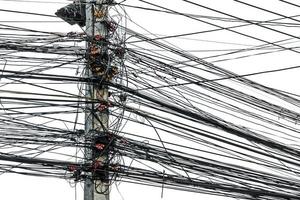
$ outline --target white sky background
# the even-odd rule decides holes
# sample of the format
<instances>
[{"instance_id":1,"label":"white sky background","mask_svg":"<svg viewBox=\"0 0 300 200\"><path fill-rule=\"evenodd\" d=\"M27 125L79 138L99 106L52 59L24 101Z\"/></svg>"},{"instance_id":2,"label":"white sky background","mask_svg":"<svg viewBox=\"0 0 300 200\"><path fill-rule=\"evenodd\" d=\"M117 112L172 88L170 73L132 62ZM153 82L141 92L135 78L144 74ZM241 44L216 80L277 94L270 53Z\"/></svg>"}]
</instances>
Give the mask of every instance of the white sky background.
<instances>
[{"instance_id":1,"label":"white sky background","mask_svg":"<svg viewBox=\"0 0 300 200\"><path fill-rule=\"evenodd\" d=\"M4 200L15 200L20 199L29 200L52 200L57 199L71 200L75 199L75 190L69 185L67 181L50 178L35 178L17 175L7 174L0 175L0 198ZM126 10L131 19L151 32L160 35L170 35L210 29L215 28L180 16L175 16L163 14L158 14L141 10L126 8ZM295 66L299 64L300 56L296 53L288 51L284 51L279 53L270 54L223 62L215 62L216 65L232 71L238 74L243 74L286 67ZM168 41L185 50L208 50L246 47L261 44L261 42L243 37L236 34L225 31L210 33L193 36L187 36L188 40L174 39ZM198 2L209 7L226 12L244 19L259 20L266 20L281 17L244 6L237 3L231 0L194 0L194 2ZM295 93L300 93L299 75L300 69L296 69L289 71L261 75L251 77L250 79L274 88ZM65 5L66 0L51 2L62 2L60 3L45 3L52 0L40 0L41 3L10 1L0 1L0 8L49 14L54 14L57 10ZM122 183L118 186L124 200L136 200L141 199L148 200L157 200L161 199L161 188L144 187ZM188 4L178 0L151 0L151 2L182 12L204 15L226 17ZM6 24L54 32L62 32L81 31L75 26L71 26L64 22L58 23L10 23ZM288 5L275 0L248 0L247 2L267 8L282 14L290 16L299 14L300 8ZM205 199L224 200L230 198L218 197L211 197L206 195L168 190L164 189L164 200L170 200L185 199L194 200ZM246 33L270 41L275 41L289 37L281 34L253 26L248 26L248 28L236 29ZM0 21L27 20L53 20L46 17L20 15L12 13L0 12ZM111 200L121 200L122 198L117 190L113 189L111 196ZM194 55L203 58L211 54L202 52L193 52ZM289 33L299 36L299 29L293 28L289 28ZM82 193L79 185L77 188L77 199L82 200ZM143 5L136 0L127 0L125 3L136 5L136 4ZM300 4L298 0L290 0L291 2ZM218 59L207 59L211 63ZM285 28L277 29L285 32ZM223 43L215 43L210 41L218 41ZM220 22L215 22L221 25L225 25ZM145 31L137 30L143 33L147 33ZM224 43L237 43L230 45ZM204 41L197 41L193 39L198 39Z\"/></svg>"}]
</instances>

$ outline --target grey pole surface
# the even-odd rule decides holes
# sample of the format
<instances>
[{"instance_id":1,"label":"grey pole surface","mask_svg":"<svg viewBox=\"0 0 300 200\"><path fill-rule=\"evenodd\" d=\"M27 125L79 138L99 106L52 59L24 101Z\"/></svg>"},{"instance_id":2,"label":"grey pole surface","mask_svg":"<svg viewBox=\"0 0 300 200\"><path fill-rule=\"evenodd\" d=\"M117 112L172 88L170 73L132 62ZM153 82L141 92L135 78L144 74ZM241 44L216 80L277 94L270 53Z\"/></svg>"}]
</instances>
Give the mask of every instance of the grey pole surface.
<instances>
[{"instance_id":1,"label":"grey pole surface","mask_svg":"<svg viewBox=\"0 0 300 200\"><path fill-rule=\"evenodd\" d=\"M91 39L98 35L105 37L107 36L108 32L107 28L104 23L100 23L106 18L108 6L107 4L102 4L107 0L86 0L86 21L87 47L87 52L88 54L91 47ZM96 109L95 104L89 104L86 113L85 131L87 137L92 136L91 134L94 133L107 132L109 124L108 123L109 118L108 111L94 111L98 109ZM90 178L87 178L84 184L84 200L109 200L109 181L102 182L101 180L94 180ZM91 83L86 85L86 99L97 99L108 103L108 90L107 86L96 85ZM108 158L108 154L104 154L96 158L93 150L87 149L85 151L85 157L89 163L93 164L95 161L99 163L105 163ZM89 65L89 59L87 63L86 75L89 76L94 75ZM104 44L100 47L105 50L108 47ZM87 174L92 177L92 172L88 172L91 174ZM106 178L108 178L108 173L105 173Z\"/></svg>"}]
</instances>

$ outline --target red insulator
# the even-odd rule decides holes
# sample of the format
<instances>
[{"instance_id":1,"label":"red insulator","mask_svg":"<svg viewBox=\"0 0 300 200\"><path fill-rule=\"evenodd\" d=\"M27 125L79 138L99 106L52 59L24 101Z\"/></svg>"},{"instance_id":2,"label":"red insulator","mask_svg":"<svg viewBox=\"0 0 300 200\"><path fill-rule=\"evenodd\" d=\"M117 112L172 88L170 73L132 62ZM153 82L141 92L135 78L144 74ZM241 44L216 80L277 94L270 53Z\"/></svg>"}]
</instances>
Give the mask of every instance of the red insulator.
<instances>
[{"instance_id":1,"label":"red insulator","mask_svg":"<svg viewBox=\"0 0 300 200\"><path fill-rule=\"evenodd\" d=\"M95 35L94 39L97 41L103 40L105 38L103 36L99 35Z\"/></svg>"},{"instance_id":2,"label":"red insulator","mask_svg":"<svg viewBox=\"0 0 300 200\"><path fill-rule=\"evenodd\" d=\"M104 104L100 104L97 109L99 109L97 110L101 112L107 109L108 107L108 106Z\"/></svg>"},{"instance_id":3,"label":"red insulator","mask_svg":"<svg viewBox=\"0 0 300 200\"><path fill-rule=\"evenodd\" d=\"M103 150L105 147L105 145L103 144L95 144L95 147L99 150Z\"/></svg>"},{"instance_id":4,"label":"red insulator","mask_svg":"<svg viewBox=\"0 0 300 200\"><path fill-rule=\"evenodd\" d=\"M75 165L69 165L68 167L68 171L73 172L77 170L77 166Z\"/></svg>"}]
</instances>

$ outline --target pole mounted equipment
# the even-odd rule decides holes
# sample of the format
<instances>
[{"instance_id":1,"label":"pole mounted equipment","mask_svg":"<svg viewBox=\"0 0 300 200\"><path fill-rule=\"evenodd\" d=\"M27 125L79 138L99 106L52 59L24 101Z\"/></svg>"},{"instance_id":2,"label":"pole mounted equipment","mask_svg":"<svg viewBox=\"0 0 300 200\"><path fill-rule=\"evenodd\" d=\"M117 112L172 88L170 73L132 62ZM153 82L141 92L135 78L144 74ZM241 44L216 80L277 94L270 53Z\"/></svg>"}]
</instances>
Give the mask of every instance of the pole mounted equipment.
<instances>
[{"instance_id":1,"label":"pole mounted equipment","mask_svg":"<svg viewBox=\"0 0 300 200\"><path fill-rule=\"evenodd\" d=\"M55 15L59 17L71 25L73 25L77 24L82 27L85 26L86 20L86 10L85 5L84 3L80 4L76 3L71 3L73 4L68 4L67 6L63 7L56 12Z\"/></svg>"}]
</instances>

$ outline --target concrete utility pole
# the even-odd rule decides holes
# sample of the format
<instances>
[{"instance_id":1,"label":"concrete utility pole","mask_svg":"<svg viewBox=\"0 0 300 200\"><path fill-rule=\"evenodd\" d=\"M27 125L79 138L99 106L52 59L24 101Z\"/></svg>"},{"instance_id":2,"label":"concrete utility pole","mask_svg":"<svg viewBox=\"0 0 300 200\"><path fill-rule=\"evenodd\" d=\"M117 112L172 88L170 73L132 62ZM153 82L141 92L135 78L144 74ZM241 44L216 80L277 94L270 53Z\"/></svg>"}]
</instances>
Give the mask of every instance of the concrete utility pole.
<instances>
[{"instance_id":1,"label":"concrete utility pole","mask_svg":"<svg viewBox=\"0 0 300 200\"><path fill-rule=\"evenodd\" d=\"M88 77L95 76L99 77L104 76L103 80L107 80L106 76L109 65L109 60L105 58L108 46L104 39L107 38L108 32L107 23L105 23L107 16L109 0L85 0L86 18L87 49L87 68L86 74ZM85 149L85 157L93 168L87 175L91 177L86 179L84 186L84 200L109 200L109 184L108 177L109 179L108 171L106 171L108 164L108 151L96 151L92 149ZM108 111L107 106L105 109L105 104L93 104L88 105L88 109L86 113L86 121L85 130L87 138L95 138L104 136L108 133L109 121ZM102 102L108 102L108 87L101 84L93 84L91 83L86 86L86 99L96 99ZM96 140L95 139L91 139L92 143Z\"/></svg>"},{"instance_id":2,"label":"concrete utility pole","mask_svg":"<svg viewBox=\"0 0 300 200\"><path fill-rule=\"evenodd\" d=\"M84 200L109 200L109 177L110 163L109 152L113 145L113 138L109 131L109 93L107 84L101 83L111 81L118 72L118 68L115 62L115 57L122 58L124 53L122 48L109 49L110 41L116 31L117 26L113 20L108 17L108 8L113 5L114 0L81 0L80 4L74 2L58 10L55 14L71 25L77 24L82 27L86 25L86 58L87 64L85 73L86 77L97 77L97 83L93 82L87 83L86 87L85 96L87 101L94 101L87 104L85 115L85 139L87 144L91 144L91 146L85 148L84 155L86 163L83 177L85 177L84 192Z\"/></svg>"}]
</instances>

